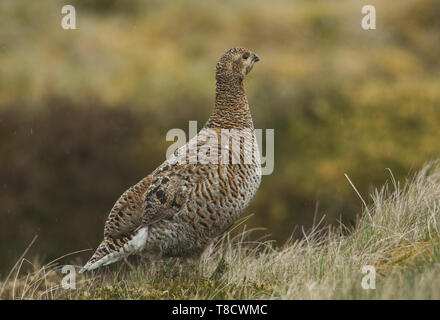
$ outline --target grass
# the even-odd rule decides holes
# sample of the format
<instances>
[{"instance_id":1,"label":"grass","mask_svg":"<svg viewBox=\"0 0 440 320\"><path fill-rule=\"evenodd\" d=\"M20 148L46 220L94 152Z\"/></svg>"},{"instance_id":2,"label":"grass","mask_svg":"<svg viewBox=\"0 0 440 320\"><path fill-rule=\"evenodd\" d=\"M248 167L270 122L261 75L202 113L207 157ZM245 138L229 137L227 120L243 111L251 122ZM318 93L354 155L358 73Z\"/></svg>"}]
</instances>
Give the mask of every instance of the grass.
<instances>
[{"instance_id":1,"label":"grass","mask_svg":"<svg viewBox=\"0 0 440 320\"><path fill-rule=\"evenodd\" d=\"M19 260L7 280L0 284L0 298L5 299L440 299L440 250L439 246L440 164L436 162L427 165L418 173L403 183L395 181L391 173L391 183L372 192L371 203L364 209L355 226L321 227L319 223L299 240L288 240L283 247L276 247L270 240L248 241L251 230L242 232L234 238L228 233L208 249L199 264L189 265L175 259L151 262L147 257L139 257L76 278L76 290L65 290L61 288L62 268L56 261L28 272L21 271L21 265L30 263L24 257ZM373 265L376 270L376 290L366 290L361 287L363 275L362 267L366 265Z\"/></svg>"}]
</instances>

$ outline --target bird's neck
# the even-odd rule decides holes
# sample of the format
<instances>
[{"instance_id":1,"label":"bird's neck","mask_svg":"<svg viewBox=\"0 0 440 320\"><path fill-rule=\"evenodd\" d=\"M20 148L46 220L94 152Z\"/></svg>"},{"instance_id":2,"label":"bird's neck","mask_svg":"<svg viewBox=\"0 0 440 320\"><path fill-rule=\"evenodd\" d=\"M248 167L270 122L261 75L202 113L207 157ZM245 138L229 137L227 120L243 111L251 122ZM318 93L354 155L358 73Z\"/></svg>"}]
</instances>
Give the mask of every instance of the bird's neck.
<instances>
[{"instance_id":1,"label":"bird's neck","mask_svg":"<svg viewBox=\"0 0 440 320\"><path fill-rule=\"evenodd\" d=\"M247 128L252 129L254 128L246 94L241 79L230 79L226 77L217 76L216 87L215 106L206 126L209 128L227 128L231 129L233 128L242 129Z\"/></svg>"}]
</instances>

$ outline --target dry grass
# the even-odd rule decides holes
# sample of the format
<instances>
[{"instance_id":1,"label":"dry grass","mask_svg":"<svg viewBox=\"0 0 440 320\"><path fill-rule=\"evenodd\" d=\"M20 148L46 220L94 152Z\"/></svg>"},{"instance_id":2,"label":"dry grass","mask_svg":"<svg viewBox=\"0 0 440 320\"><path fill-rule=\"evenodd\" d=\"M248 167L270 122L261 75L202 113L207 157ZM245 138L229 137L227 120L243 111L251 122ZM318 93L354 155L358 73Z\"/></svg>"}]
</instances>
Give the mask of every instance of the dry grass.
<instances>
[{"instance_id":1,"label":"dry grass","mask_svg":"<svg viewBox=\"0 0 440 320\"><path fill-rule=\"evenodd\" d=\"M423 299L440 298L440 253L438 245L439 233L440 167L437 162L426 166L417 174L405 183L396 182L391 174L391 185L383 187L372 194L372 204L365 208L355 227L319 228L319 223L300 240L287 242L282 248L276 248L271 241L247 241L251 232L245 230L233 239L227 234L208 250L196 268L183 264L179 260L149 261L145 257L138 258L138 263L120 263L96 272L77 277L77 290L65 290L59 287L63 276L60 271L61 267L54 262L26 274L20 274L20 266L27 262L24 257L19 261L8 280L2 286L1 297L5 299L251 299L391 299L398 298ZM361 289L362 270L363 265L374 265L377 271L376 290Z\"/></svg>"}]
</instances>

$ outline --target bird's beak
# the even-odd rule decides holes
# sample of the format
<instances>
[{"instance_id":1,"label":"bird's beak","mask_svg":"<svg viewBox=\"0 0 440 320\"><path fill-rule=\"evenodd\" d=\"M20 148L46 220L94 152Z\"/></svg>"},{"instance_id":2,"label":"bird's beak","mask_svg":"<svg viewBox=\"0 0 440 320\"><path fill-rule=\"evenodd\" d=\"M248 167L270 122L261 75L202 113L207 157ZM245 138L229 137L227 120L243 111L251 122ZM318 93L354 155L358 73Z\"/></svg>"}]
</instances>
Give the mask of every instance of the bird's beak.
<instances>
[{"instance_id":1,"label":"bird's beak","mask_svg":"<svg viewBox=\"0 0 440 320\"><path fill-rule=\"evenodd\" d=\"M252 62L256 62L260 61L260 58L259 57L255 52L254 55L252 59Z\"/></svg>"}]
</instances>

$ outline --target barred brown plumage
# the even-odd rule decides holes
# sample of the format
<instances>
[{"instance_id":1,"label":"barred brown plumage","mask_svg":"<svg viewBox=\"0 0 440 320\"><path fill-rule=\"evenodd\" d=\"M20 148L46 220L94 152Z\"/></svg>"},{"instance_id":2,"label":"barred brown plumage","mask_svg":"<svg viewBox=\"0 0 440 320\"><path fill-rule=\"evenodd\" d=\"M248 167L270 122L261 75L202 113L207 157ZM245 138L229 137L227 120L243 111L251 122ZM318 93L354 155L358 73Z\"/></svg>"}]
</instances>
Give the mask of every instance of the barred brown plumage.
<instances>
[{"instance_id":1,"label":"barred brown plumage","mask_svg":"<svg viewBox=\"0 0 440 320\"><path fill-rule=\"evenodd\" d=\"M162 256L198 257L214 238L222 234L236 221L255 194L261 181L260 159L250 110L242 81L259 59L258 55L243 47L234 47L225 52L218 62L216 68L216 94L214 110L202 130L184 146L179 149L152 173L124 192L113 207L105 224L103 240L92 257L80 271L80 273L113 263L125 256L142 250ZM197 155L197 163L188 162L194 155L191 151ZM239 149L235 148L234 141L238 140Z\"/></svg>"}]
</instances>

